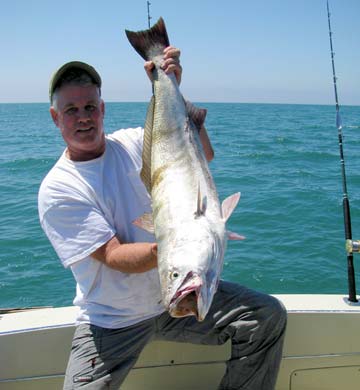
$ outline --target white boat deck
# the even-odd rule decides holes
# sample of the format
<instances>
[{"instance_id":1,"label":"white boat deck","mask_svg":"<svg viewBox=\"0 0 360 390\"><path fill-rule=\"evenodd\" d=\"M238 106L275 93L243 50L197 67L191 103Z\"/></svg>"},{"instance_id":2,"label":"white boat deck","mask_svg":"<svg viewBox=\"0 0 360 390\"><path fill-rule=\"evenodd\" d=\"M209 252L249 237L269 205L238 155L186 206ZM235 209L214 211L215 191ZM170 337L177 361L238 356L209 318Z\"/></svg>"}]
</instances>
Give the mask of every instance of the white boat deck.
<instances>
[{"instance_id":1,"label":"white boat deck","mask_svg":"<svg viewBox=\"0 0 360 390\"><path fill-rule=\"evenodd\" d=\"M277 295L287 308L289 315L289 320L277 390L360 390L360 339L358 335L360 327L360 304L348 304L342 295ZM16 312L0 315L0 390L23 390L61 389L63 378L75 325L76 307L65 307L63 308L48 308ZM144 349L136 365L122 386L124 390L176 389L181 390L210 390L216 388L225 369L225 361L230 357L230 343L220 346L203 346L166 342L152 342Z\"/></svg>"}]
</instances>

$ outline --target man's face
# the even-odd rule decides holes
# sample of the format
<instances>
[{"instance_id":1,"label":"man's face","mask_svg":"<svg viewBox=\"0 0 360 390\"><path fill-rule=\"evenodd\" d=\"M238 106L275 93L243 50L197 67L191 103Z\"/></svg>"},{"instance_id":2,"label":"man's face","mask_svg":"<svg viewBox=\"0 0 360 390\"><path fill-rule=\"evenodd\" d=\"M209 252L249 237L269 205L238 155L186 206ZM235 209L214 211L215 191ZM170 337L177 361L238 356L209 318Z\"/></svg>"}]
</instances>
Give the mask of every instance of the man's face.
<instances>
[{"instance_id":1,"label":"man's face","mask_svg":"<svg viewBox=\"0 0 360 390\"><path fill-rule=\"evenodd\" d=\"M61 131L63 138L67 145L66 156L75 161L86 161L100 156L105 150L105 137L103 129L104 107L104 103L99 94L98 88L94 85L80 86L68 84L63 86L57 91L56 108L52 105L50 112L53 120L56 125Z\"/></svg>"}]
</instances>

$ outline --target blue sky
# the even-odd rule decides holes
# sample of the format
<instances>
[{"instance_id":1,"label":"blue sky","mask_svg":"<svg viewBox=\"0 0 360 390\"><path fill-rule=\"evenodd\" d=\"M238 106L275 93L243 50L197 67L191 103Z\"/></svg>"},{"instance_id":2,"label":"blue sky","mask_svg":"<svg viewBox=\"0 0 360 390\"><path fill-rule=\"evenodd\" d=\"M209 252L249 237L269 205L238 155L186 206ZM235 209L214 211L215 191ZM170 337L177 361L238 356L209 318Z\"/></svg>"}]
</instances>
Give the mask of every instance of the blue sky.
<instances>
[{"instance_id":1,"label":"blue sky","mask_svg":"<svg viewBox=\"0 0 360 390\"><path fill-rule=\"evenodd\" d=\"M192 101L212 102L256 102L333 104L334 99L333 92L325 0L206 0L152 0L150 8L154 22L160 16L164 17L171 43L182 50L183 79L181 87L183 94ZM45 0L13 0L1 2L0 25L1 70L0 75L0 102L46 102L49 78L54 70L65 62L76 59L88 62L97 68L103 79L103 96L106 101L148 101L151 89L143 69L143 61L129 44L124 33L124 29L137 30L147 28L147 13L146 0L96 0L63 0L58 2ZM333 35L340 104L360 105L360 0L330 0Z\"/></svg>"}]
</instances>

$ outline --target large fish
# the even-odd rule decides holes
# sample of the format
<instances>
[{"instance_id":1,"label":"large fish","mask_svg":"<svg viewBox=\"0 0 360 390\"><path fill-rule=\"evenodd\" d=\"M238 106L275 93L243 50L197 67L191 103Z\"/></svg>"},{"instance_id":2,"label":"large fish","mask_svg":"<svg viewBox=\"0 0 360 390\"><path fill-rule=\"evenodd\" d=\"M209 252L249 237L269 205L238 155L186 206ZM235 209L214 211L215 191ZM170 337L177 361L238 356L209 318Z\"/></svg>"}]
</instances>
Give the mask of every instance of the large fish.
<instances>
[{"instance_id":1,"label":"large fish","mask_svg":"<svg viewBox=\"0 0 360 390\"><path fill-rule=\"evenodd\" d=\"M209 309L220 278L228 235L232 239L242 239L243 237L225 231L225 223L236 206L240 196L239 192L228 198L220 205L217 192L200 141L198 130L204 123L206 112L186 103L180 91L174 74L167 75L161 68L164 48L170 46L164 22L161 17L158 22L149 30L134 32L126 30L127 37L134 48L145 60L152 60L155 65L153 76L153 95L148 109L144 134L142 179L151 196L152 206L152 215L143 215L134 222L138 226L154 232L158 246L158 267L164 305L173 317L195 315L200 322L204 319Z\"/></svg>"}]
</instances>

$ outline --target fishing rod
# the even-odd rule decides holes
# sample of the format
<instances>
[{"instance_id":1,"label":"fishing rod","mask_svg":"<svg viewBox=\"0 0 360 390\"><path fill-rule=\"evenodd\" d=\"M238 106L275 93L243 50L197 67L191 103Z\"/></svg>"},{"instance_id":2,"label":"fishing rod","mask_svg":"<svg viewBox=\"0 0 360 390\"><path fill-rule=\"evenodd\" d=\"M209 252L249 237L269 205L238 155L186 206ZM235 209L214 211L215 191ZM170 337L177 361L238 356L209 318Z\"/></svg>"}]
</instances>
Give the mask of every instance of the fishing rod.
<instances>
[{"instance_id":1,"label":"fishing rod","mask_svg":"<svg viewBox=\"0 0 360 390\"><path fill-rule=\"evenodd\" d=\"M150 22L151 18L150 13L150 5L151 5L150 1L147 1L147 10L148 26L149 30L150 28Z\"/></svg>"},{"instance_id":2,"label":"fishing rod","mask_svg":"<svg viewBox=\"0 0 360 390\"><path fill-rule=\"evenodd\" d=\"M348 282L349 296L348 300L351 302L358 302L356 295L356 288L354 267L353 260L353 253L360 251L360 241L353 241L352 238L351 219L350 214L350 204L348 196L346 179L345 164L343 149L342 124L337 88L337 79L335 69L334 53L333 48L332 35L330 17L329 2L327 1L327 8L328 24L331 56L333 80L336 108L336 126L338 130L338 135L340 154L340 159L342 179L343 199L343 209L345 233L347 257L348 275Z\"/></svg>"},{"instance_id":3,"label":"fishing rod","mask_svg":"<svg viewBox=\"0 0 360 390\"><path fill-rule=\"evenodd\" d=\"M150 15L150 5L151 5L150 1L147 0L147 12L148 26L149 30L151 26L151 22L150 22L152 18ZM154 85L152 82L152 93L154 96Z\"/></svg>"}]
</instances>

